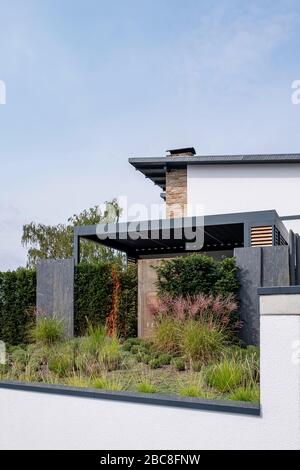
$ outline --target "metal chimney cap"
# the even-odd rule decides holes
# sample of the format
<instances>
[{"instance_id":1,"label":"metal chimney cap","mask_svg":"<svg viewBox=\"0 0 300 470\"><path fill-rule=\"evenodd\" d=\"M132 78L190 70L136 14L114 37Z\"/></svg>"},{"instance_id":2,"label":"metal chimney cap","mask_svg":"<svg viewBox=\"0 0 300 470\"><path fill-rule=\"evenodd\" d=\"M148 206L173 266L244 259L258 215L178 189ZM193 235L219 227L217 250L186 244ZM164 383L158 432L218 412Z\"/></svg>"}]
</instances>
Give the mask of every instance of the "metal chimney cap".
<instances>
[{"instance_id":1,"label":"metal chimney cap","mask_svg":"<svg viewBox=\"0 0 300 470\"><path fill-rule=\"evenodd\" d=\"M170 155L183 155L192 156L196 155L196 152L194 147L189 147L189 148L171 149L170 149L166 151L170 153Z\"/></svg>"}]
</instances>

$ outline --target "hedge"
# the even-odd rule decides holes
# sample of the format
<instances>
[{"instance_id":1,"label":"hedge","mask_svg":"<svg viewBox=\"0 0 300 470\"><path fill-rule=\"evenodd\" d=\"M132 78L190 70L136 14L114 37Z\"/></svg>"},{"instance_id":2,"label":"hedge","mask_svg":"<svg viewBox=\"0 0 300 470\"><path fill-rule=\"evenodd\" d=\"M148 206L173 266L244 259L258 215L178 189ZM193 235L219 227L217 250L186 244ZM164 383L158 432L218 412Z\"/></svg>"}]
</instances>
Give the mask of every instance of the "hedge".
<instances>
[{"instance_id":1,"label":"hedge","mask_svg":"<svg viewBox=\"0 0 300 470\"><path fill-rule=\"evenodd\" d=\"M107 316L111 313L113 289L112 271L117 271L117 275L120 292L118 300L117 315L117 326L119 335L124 338L137 336L137 268L133 265L124 270L108 262L93 264L82 264L77 267L75 273L75 335L81 335L85 333L88 323L95 324L105 324ZM239 287L235 262L234 258L228 258L218 262L207 256L195 254L185 257L178 257L164 262L157 268L159 293L168 293L174 296L202 293L227 295L231 293L237 294ZM36 303L36 271L25 269L20 269L14 272L0 273L0 339L12 345L27 342L27 331L34 319L34 310Z\"/></svg>"},{"instance_id":2,"label":"hedge","mask_svg":"<svg viewBox=\"0 0 300 470\"><path fill-rule=\"evenodd\" d=\"M226 258L220 261L215 260L211 257L205 255L195 254L184 257L179 257L163 261L156 269L158 277L157 285L159 293L163 294L166 293L174 297L181 295L185 296L190 295L195 295L200 293L226 296L230 294L237 295L240 285L238 278L238 269L236 265L235 258Z\"/></svg>"},{"instance_id":3,"label":"hedge","mask_svg":"<svg viewBox=\"0 0 300 470\"><path fill-rule=\"evenodd\" d=\"M137 270L135 265L122 270L110 263L104 262L95 264L82 264L77 267L75 273L75 303L74 307L75 313L75 334L80 335L85 333L88 323L104 325L111 308L113 286L112 281L112 269L118 269L118 275L121 287L118 307L117 322L119 335L123 337L136 336L137 332ZM36 302L36 271L26 269L20 269L14 272L0 273L0 340L4 341L9 344L14 345L27 342L27 333L34 320L34 313Z\"/></svg>"},{"instance_id":4,"label":"hedge","mask_svg":"<svg viewBox=\"0 0 300 470\"><path fill-rule=\"evenodd\" d=\"M92 324L104 324L107 316L110 310L112 297L112 265L109 263L101 263L97 264L81 264L77 266L75 273L75 293L74 304L75 316L74 320L75 324L75 334L79 335L84 334L88 322Z\"/></svg>"},{"instance_id":5,"label":"hedge","mask_svg":"<svg viewBox=\"0 0 300 470\"><path fill-rule=\"evenodd\" d=\"M122 272L120 278L121 290L121 294L119 303L117 323L118 331L121 336L125 338L137 336L137 312L138 308L137 306L138 292L137 265L131 265L126 270Z\"/></svg>"},{"instance_id":6,"label":"hedge","mask_svg":"<svg viewBox=\"0 0 300 470\"><path fill-rule=\"evenodd\" d=\"M0 340L1 340L13 345L26 342L28 329L34 319L34 310L36 303L36 274L34 270L23 269L19 269L13 272L0 273Z\"/></svg>"},{"instance_id":7,"label":"hedge","mask_svg":"<svg viewBox=\"0 0 300 470\"><path fill-rule=\"evenodd\" d=\"M95 324L105 324L106 319L111 310L113 289L112 274L113 269L117 270L120 284L120 296L118 308L117 323L119 335L123 337L136 336L137 332L137 271L136 266L131 266L123 270L110 263L104 262L95 264L81 264L76 268L75 279L75 332L77 335L84 334L88 323Z\"/></svg>"}]
</instances>

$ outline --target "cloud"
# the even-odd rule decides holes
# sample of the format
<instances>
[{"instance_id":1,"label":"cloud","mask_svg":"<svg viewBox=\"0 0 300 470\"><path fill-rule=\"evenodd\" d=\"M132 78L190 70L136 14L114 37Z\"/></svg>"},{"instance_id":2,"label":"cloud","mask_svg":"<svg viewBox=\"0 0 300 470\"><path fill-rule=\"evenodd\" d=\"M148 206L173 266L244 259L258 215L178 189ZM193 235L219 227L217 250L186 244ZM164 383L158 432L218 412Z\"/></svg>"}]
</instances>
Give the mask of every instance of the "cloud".
<instances>
[{"instance_id":1,"label":"cloud","mask_svg":"<svg viewBox=\"0 0 300 470\"><path fill-rule=\"evenodd\" d=\"M186 80L186 85L191 86L192 81L212 84L217 83L221 85L224 79L228 85L234 80L240 82L245 79L259 78L258 69L268 66L268 62L272 59L274 52L287 42L291 37L297 23L298 17L295 13L277 13L269 14L265 11L250 10L245 13L240 13L233 10L220 9L213 14L202 17L198 27L187 33L180 51L180 58L176 57L176 61L174 65L177 75Z\"/></svg>"}]
</instances>

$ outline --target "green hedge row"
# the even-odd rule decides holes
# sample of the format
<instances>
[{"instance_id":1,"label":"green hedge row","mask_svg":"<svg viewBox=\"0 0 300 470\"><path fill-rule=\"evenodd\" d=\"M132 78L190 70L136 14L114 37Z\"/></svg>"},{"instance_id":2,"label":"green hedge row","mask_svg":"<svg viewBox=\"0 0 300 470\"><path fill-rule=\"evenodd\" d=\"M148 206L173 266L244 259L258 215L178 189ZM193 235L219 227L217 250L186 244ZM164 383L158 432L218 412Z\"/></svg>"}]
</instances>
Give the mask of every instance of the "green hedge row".
<instances>
[{"instance_id":1,"label":"green hedge row","mask_svg":"<svg viewBox=\"0 0 300 470\"><path fill-rule=\"evenodd\" d=\"M112 271L117 269L117 276L119 284L119 296L117 322L119 335L125 338L135 336L137 332L137 268L134 264L123 270L107 262L95 264L81 264L76 268L75 277L75 335L81 335L85 333L88 323L95 324L104 324L112 306L113 284ZM211 257L200 255L184 256L163 262L157 269L159 291L173 296L202 293L226 295L232 293L237 294L239 286L235 261L232 257L221 261L215 261ZM34 310L36 302L36 271L25 269L20 269L14 272L0 273L0 339L10 344L18 344L26 341L27 330L34 318Z\"/></svg>"},{"instance_id":2,"label":"green hedge row","mask_svg":"<svg viewBox=\"0 0 300 470\"><path fill-rule=\"evenodd\" d=\"M230 294L237 295L240 286L235 258L228 258L218 261L209 256L196 254L194 254L184 257L179 257L164 261L156 268L158 279L157 283L158 291L162 294L169 294L173 297L181 295L196 295L201 293L226 296Z\"/></svg>"},{"instance_id":3,"label":"green hedge row","mask_svg":"<svg viewBox=\"0 0 300 470\"><path fill-rule=\"evenodd\" d=\"M14 272L0 273L0 339L11 345L27 342L27 333L29 328L34 320L34 313L36 302L36 271L27 269L20 269ZM88 322L94 324L104 324L111 308L113 287L112 278L112 269L117 269L110 263L105 262L94 265L84 264L77 266L75 274L75 334L79 335L85 332ZM131 266L124 270L119 269L118 274L120 285L120 293L117 322L119 334L123 337L136 336L137 330L137 271L136 266Z\"/></svg>"},{"instance_id":4,"label":"green hedge row","mask_svg":"<svg viewBox=\"0 0 300 470\"><path fill-rule=\"evenodd\" d=\"M19 269L13 272L0 273L0 339L10 344L18 344L26 342L28 328L34 320L34 310L36 303L36 274L34 270L23 269Z\"/></svg>"},{"instance_id":5,"label":"green hedge row","mask_svg":"<svg viewBox=\"0 0 300 470\"><path fill-rule=\"evenodd\" d=\"M113 289L112 270L117 269L118 276L120 284L120 295L118 309L117 325L119 335L123 337L136 336L137 332L137 268L133 265L124 270L119 269L108 263L100 263L95 265L87 264L81 264L76 268L75 279L75 333L79 335L85 332L88 323L95 324L105 324L106 319L111 310Z\"/></svg>"}]
</instances>

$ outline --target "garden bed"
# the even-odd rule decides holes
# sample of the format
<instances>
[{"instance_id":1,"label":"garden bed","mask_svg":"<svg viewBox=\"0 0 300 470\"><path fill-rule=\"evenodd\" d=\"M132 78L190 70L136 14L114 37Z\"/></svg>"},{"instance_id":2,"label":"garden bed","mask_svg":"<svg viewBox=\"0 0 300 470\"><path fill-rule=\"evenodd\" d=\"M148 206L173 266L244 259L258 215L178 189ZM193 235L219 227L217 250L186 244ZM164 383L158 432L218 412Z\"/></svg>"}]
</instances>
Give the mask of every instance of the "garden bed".
<instances>
[{"instance_id":1,"label":"garden bed","mask_svg":"<svg viewBox=\"0 0 300 470\"><path fill-rule=\"evenodd\" d=\"M227 346L218 357L202 363L198 362L193 364L176 354L161 353L153 342L133 338L122 342L117 339L106 336L103 328L89 328L89 335L68 341L46 342L39 340L32 344L8 348L8 360L6 365L0 366L0 378L4 381L20 381L34 383L57 384L113 391L128 391L152 394L172 395L184 397L222 399L255 402L259 401L258 349L253 347L243 348L236 346Z\"/></svg>"},{"instance_id":2,"label":"garden bed","mask_svg":"<svg viewBox=\"0 0 300 470\"><path fill-rule=\"evenodd\" d=\"M9 343L16 344L23 340L30 344L7 347L7 364L0 367L0 378L4 381L20 381L32 383L57 384L120 392L118 391L196 398L228 399L238 401L259 402L259 353L256 347L242 345L239 339L240 320L238 310L238 271L234 259L228 258L218 262L207 256L195 254L187 257L180 257L164 261L156 268L158 295L149 306L154 321L151 339L126 338L136 333L136 269L111 274L112 266L80 266L76 276L77 290L75 316L77 327L74 331L81 336L87 327L86 335L64 341L65 326L55 318L32 317L30 322L21 321L18 338L14 336L15 322L9 322L13 308L6 310L8 302L2 300L2 339ZM2 293L13 291L9 275L2 278ZM14 278L23 280L19 272ZM19 296L11 305L17 305Z\"/></svg>"}]
</instances>

